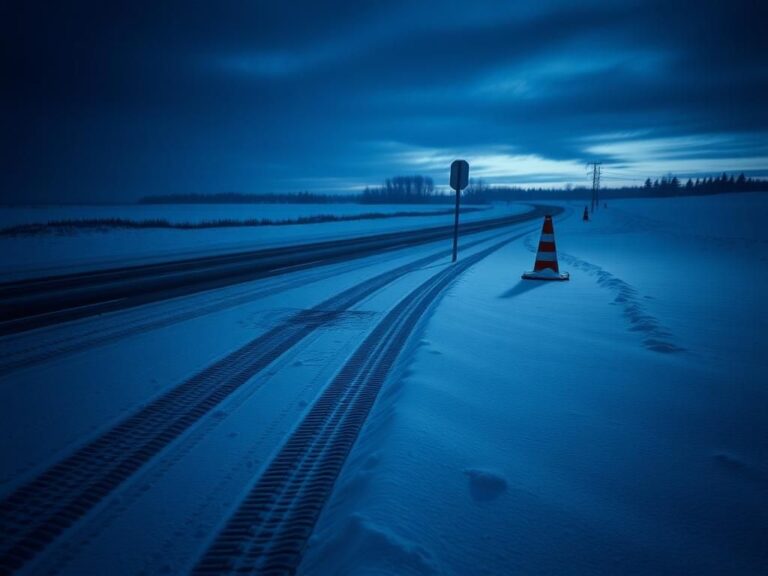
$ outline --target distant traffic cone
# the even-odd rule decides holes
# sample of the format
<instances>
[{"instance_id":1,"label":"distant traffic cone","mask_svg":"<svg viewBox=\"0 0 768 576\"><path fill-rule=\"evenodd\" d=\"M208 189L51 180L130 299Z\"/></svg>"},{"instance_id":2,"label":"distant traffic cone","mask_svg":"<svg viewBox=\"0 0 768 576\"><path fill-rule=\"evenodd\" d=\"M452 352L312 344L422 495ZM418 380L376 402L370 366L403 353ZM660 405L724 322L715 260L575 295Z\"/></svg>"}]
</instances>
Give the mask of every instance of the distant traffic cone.
<instances>
[{"instance_id":1,"label":"distant traffic cone","mask_svg":"<svg viewBox=\"0 0 768 576\"><path fill-rule=\"evenodd\" d=\"M585 206L583 214L583 221L589 221L589 216L588 207Z\"/></svg>"},{"instance_id":2,"label":"distant traffic cone","mask_svg":"<svg viewBox=\"0 0 768 576\"><path fill-rule=\"evenodd\" d=\"M544 221L533 272L525 272L522 276L523 279L537 280L553 280L562 281L569 280L569 273L560 273L558 263L555 242L553 223L551 215L546 215Z\"/></svg>"}]
</instances>

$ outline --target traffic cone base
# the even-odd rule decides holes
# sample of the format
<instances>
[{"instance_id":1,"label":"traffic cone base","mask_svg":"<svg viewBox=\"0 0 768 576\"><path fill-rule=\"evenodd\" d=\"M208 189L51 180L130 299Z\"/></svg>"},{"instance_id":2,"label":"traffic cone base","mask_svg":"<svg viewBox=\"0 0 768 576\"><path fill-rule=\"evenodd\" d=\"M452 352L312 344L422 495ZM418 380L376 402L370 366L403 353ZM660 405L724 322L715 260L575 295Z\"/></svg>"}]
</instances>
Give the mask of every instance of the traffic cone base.
<instances>
[{"instance_id":1,"label":"traffic cone base","mask_svg":"<svg viewBox=\"0 0 768 576\"><path fill-rule=\"evenodd\" d=\"M569 273L566 272L562 273L556 272L551 269L547 268L540 271L532 271L523 273L521 277L524 279L534 280L557 281L565 281L569 280Z\"/></svg>"},{"instance_id":2,"label":"traffic cone base","mask_svg":"<svg viewBox=\"0 0 768 576\"><path fill-rule=\"evenodd\" d=\"M558 263L556 250L553 224L551 215L546 215L544 221L533 271L523 273L521 278L531 280L558 281L565 281L569 280L569 273L560 273Z\"/></svg>"}]
</instances>

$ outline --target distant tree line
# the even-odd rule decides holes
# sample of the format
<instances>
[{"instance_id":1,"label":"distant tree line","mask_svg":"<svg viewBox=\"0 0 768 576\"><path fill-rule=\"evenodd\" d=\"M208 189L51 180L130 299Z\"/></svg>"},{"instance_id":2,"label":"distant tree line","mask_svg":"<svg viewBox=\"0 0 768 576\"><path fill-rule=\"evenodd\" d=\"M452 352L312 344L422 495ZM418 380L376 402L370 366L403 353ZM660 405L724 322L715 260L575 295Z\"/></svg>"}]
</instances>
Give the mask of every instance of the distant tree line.
<instances>
[{"instance_id":1,"label":"distant tree line","mask_svg":"<svg viewBox=\"0 0 768 576\"><path fill-rule=\"evenodd\" d=\"M448 204L454 201L452 192L436 189L433 179L427 176L413 175L388 178L381 187L367 187L359 194L321 194L305 192L290 194L254 194L232 193L208 194L182 194L147 196L139 201L144 204L252 204L256 203L305 204L355 203L370 204ZM669 174L653 180L648 177L642 186L600 187L600 199L639 197L656 197L768 191L768 180L747 177L742 173L738 175L723 173L718 176L702 178L688 179L684 183L676 176ZM484 204L501 201L518 201L544 197L559 200L574 200L591 196L591 188L586 186L559 188L533 187L490 186L481 179L471 179L469 185L462 193L462 204Z\"/></svg>"},{"instance_id":2,"label":"distant tree line","mask_svg":"<svg viewBox=\"0 0 768 576\"><path fill-rule=\"evenodd\" d=\"M429 203L438 200L435 190L434 182L431 177L419 175L411 176L398 176L386 179L382 187L366 187L360 197L360 201L365 204L376 204L387 203L398 204Z\"/></svg>"},{"instance_id":3,"label":"distant tree line","mask_svg":"<svg viewBox=\"0 0 768 576\"><path fill-rule=\"evenodd\" d=\"M683 185L677 176L669 175L653 181L649 178L645 181L643 188L646 191L653 191L660 195L718 194L723 193L762 191L766 191L766 180L748 178L742 173L737 176L723 172L720 176L703 178L689 179Z\"/></svg>"},{"instance_id":4,"label":"distant tree line","mask_svg":"<svg viewBox=\"0 0 768 576\"><path fill-rule=\"evenodd\" d=\"M429 177L416 175L417 176L399 176L385 180L384 186L378 187L366 187L359 198L362 203L377 204L407 204L412 203L453 204L455 196L452 191L448 192L437 190L434 185L433 179ZM492 189L482 179L470 179L469 185L462 193L462 204L487 204L490 200L487 193Z\"/></svg>"},{"instance_id":5,"label":"distant tree line","mask_svg":"<svg viewBox=\"0 0 768 576\"><path fill-rule=\"evenodd\" d=\"M652 180L648 178L642 186L600 187L600 199L634 197L698 195L763 191L768 191L768 180L745 177L744 173L737 175L724 173L719 176L693 179L689 179L683 184L679 178L671 174ZM486 204L491 202L527 200L533 198L547 198L568 200L591 197L591 187L586 186L561 188L490 186L481 179L471 179L469 185L462 193L462 204ZM431 180L425 177L429 182L429 186L415 188L416 177L396 177L385 181L385 185L378 188L367 188L362 192L361 201L365 203L453 203L453 194L435 190Z\"/></svg>"},{"instance_id":6,"label":"distant tree line","mask_svg":"<svg viewBox=\"0 0 768 576\"><path fill-rule=\"evenodd\" d=\"M684 196L748 192L768 192L768 179L747 178L743 173L738 175L724 173L719 176L686 180L684 184L678 177L670 174L653 180L647 179L642 186L629 186L619 187L601 186L599 196L601 200L616 198ZM474 187L471 185L464 194L467 203L480 204L499 201L517 201L543 197L560 200L590 199L592 187L582 186L576 187L568 186L564 189L558 188L532 188L497 186L490 187L479 181Z\"/></svg>"}]
</instances>

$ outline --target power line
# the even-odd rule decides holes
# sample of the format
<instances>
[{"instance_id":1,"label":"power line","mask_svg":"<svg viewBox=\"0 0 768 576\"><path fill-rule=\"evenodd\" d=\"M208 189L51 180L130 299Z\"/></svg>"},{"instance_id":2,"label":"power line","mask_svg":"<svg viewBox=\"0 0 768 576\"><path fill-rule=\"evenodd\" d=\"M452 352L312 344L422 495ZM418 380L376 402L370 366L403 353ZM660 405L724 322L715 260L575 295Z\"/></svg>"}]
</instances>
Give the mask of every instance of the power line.
<instances>
[{"instance_id":1,"label":"power line","mask_svg":"<svg viewBox=\"0 0 768 576\"><path fill-rule=\"evenodd\" d=\"M588 166L592 166L592 188L591 209L591 213L594 213L597 204L599 203L598 194L600 182L601 162L593 162L588 164Z\"/></svg>"}]
</instances>

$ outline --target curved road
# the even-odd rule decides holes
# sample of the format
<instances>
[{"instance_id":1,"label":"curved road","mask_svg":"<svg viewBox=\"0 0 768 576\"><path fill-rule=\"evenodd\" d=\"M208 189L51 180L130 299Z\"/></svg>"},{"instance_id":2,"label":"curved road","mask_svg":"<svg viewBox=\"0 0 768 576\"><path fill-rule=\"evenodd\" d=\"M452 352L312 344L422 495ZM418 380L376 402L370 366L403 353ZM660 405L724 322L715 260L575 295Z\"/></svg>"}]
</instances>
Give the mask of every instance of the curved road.
<instances>
[{"instance_id":1,"label":"curved road","mask_svg":"<svg viewBox=\"0 0 768 576\"><path fill-rule=\"evenodd\" d=\"M154 264L134 266L11 282L0 284L0 335L12 334L58 323L233 284L304 268L368 255L451 237L454 227L449 225L416 230L242 252ZM546 213L559 213L562 209L549 206L534 205L527 213L460 225L460 234L466 235L540 218Z\"/></svg>"},{"instance_id":2,"label":"curved road","mask_svg":"<svg viewBox=\"0 0 768 576\"><path fill-rule=\"evenodd\" d=\"M301 310L162 393L104 430L71 453L47 465L0 501L0 532L5 536L0 547L0 573L12 573L42 558L51 545L92 512L221 405L250 382L251 389L260 387L267 380L252 380L341 313L412 272L449 255L449 245L442 250L373 275L306 310ZM510 235L504 239L488 238L464 243L468 254L455 265L442 269L412 291L380 322L327 390L343 392L342 396L366 400L344 415L343 423L356 422L355 426L330 427L321 454L345 455L362 425L383 380L425 311L454 279L479 260L527 232ZM344 460L343 456L329 465L301 457L300 462L316 462L321 475L305 475L289 462L278 482L281 494L292 485L312 487L322 480L322 487L300 492L287 508L307 519L298 524L275 508L269 516L280 527L280 550L291 550L291 573L300 560L303 547ZM227 543L240 534L231 523L218 534L196 569L198 573L209 573L221 565L251 567L250 561L232 553ZM268 552L247 548L259 566L270 566L281 557L273 546ZM232 519L236 526L243 514L249 517L254 512L253 499L248 498ZM302 439L307 426L328 416L313 411L297 430ZM514 219L518 222L535 218L545 210L558 213L559 209L536 207L528 213ZM323 394L316 406L348 406ZM478 252L471 249L489 242L496 242ZM294 451L280 451L280 463ZM374 361L376 370L368 370Z\"/></svg>"}]
</instances>

